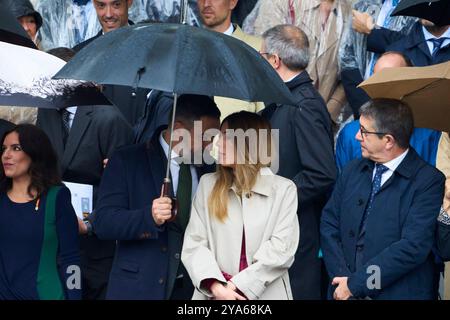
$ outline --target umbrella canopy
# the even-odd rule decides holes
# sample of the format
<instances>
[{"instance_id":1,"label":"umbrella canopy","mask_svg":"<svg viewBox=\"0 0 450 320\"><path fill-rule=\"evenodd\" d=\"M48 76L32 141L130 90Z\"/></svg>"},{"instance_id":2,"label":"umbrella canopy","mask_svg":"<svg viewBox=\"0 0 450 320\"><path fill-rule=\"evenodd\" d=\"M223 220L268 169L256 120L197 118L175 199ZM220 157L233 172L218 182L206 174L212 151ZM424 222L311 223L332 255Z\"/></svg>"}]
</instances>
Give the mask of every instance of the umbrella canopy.
<instances>
[{"instance_id":1,"label":"umbrella canopy","mask_svg":"<svg viewBox=\"0 0 450 320\"><path fill-rule=\"evenodd\" d=\"M91 81L101 84L120 85L148 88L180 94L197 94L227 97L250 101L274 102L292 104L294 100L285 84L265 59L261 57L257 51L235 38L215 32L185 25L171 24L138 24L109 32L91 43L83 49L56 74L55 78L66 78Z\"/></svg>"},{"instance_id":2,"label":"umbrella canopy","mask_svg":"<svg viewBox=\"0 0 450 320\"><path fill-rule=\"evenodd\" d=\"M390 98L402 100L410 106L414 115L415 126L435 129L441 131L450 132L450 61L445 63L426 67L414 67L392 68L384 69L374 75L358 86L366 91L371 98Z\"/></svg>"},{"instance_id":3,"label":"umbrella canopy","mask_svg":"<svg viewBox=\"0 0 450 320\"><path fill-rule=\"evenodd\" d=\"M444 26L450 24L450 0L402 0L391 14L393 16L409 16L421 18L428 20L434 23L439 26Z\"/></svg>"},{"instance_id":4,"label":"umbrella canopy","mask_svg":"<svg viewBox=\"0 0 450 320\"><path fill-rule=\"evenodd\" d=\"M71 80L54 80L50 78L65 65L64 61L56 57L41 51L28 48L3 42L0 42L0 105L37 107L58 109L71 106L92 105L104 105L110 103L96 87L89 83Z\"/></svg>"},{"instance_id":5,"label":"umbrella canopy","mask_svg":"<svg viewBox=\"0 0 450 320\"><path fill-rule=\"evenodd\" d=\"M1 10L0 11L0 41L1 41L36 49L35 45L23 28L14 16L2 1L0 1Z\"/></svg>"}]
</instances>

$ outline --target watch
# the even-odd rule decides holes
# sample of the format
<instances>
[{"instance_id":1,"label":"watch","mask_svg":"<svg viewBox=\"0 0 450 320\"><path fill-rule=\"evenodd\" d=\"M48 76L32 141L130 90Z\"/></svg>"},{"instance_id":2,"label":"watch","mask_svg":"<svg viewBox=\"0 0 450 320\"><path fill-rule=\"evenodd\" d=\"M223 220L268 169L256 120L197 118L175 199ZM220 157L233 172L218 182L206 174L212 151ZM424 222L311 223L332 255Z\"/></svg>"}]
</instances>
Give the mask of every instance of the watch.
<instances>
[{"instance_id":1,"label":"watch","mask_svg":"<svg viewBox=\"0 0 450 320\"><path fill-rule=\"evenodd\" d=\"M93 229L92 225L88 219L86 217L84 220L83 218L83 223L84 223L87 229L87 235L90 236L93 234Z\"/></svg>"}]
</instances>

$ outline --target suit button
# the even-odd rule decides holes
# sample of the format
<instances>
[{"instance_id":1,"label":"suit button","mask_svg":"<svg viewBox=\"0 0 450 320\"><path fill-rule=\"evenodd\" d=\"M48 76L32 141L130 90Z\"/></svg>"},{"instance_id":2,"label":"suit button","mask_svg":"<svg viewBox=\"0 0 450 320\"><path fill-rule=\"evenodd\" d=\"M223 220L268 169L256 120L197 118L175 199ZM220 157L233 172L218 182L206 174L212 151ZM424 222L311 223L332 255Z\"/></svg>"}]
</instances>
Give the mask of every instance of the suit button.
<instances>
[{"instance_id":1,"label":"suit button","mask_svg":"<svg viewBox=\"0 0 450 320\"><path fill-rule=\"evenodd\" d=\"M176 258L174 259L180 259L180 254L179 253L175 253L174 257Z\"/></svg>"},{"instance_id":2,"label":"suit button","mask_svg":"<svg viewBox=\"0 0 450 320\"><path fill-rule=\"evenodd\" d=\"M167 247L163 246L162 248L161 246L161 251L163 252L167 252Z\"/></svg>"},{"instance_id":3,"label":"suit button","mask_svg":"<svg viewBox=\"0 0 450 320\"><path fill-rule=\"evenodd\" d=\"M355 235L354 231L352 230L350 230L349 233L349 237L353 238Z\"/></svg>"},{"instance_id":4,"label":"suit button","mask_svg":"<svg viewBox=\"0 0 450 320\"><path fill-rule=\"evenodd\" d=\"M160 278L158 282L160 283L158 284L162 284L160 285L164 284L164 279L162 278Z\"/></svg>"}]
</instances>

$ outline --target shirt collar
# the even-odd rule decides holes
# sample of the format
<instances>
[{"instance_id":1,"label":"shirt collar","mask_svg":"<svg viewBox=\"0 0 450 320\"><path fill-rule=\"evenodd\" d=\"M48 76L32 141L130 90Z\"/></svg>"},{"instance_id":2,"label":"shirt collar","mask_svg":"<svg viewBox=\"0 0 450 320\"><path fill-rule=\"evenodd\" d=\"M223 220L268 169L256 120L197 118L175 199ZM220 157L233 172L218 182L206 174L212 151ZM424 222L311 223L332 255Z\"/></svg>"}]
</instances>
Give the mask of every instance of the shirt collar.
<instances>
[{"instance_id":1,"label":"shirt collar","mask_svg":"<svg viewBox=\"0 0 450 320\"><path fill-rule=\"evenodd\" d=\"M167 155L169 151L169 146L165 140L163 136L163 135L165 131L162 131L159 138L159 142L162 148L163 148L164 154L167 158ZM171 160L174 160L180 158L178 154L175 153L173 149L172 148L171 156Z\"/></svg>"},{"instance_id":2,"label":"shirt collar","mask_svg":"<svg viewBox=\"0 0 450 320\"><path fill-rule=\"evenodd\" d=\"M75 114L77 110L77 106L73 106L71 107L67 107L66 110L70 113L74 115Z\"/></svg>"},{"instance_id":3,"label":"shirt collar","mask_svg":"<svg viewBox=\"0 0 450 320\"><path fill-rule=\"evenodd\" d=\"M234 27L232 23L230 23L230 25L228 29L224 32L222 33L230 36L232 35L234 31Z\"/></svg>"},{"instance_id":4,"label":"shirt collar","mask_svg":"<svg viewBox=\"0 0 450 320\"><path fill-rule=\"evenodd\" d=\"M404 159L406 156L409 150L409 148L405 151L399 156L383 164L385 166L390 170L394 172Z\"/></svg>"},{"instance_id":5,"label":"shirt collar","mask_svg":"<svg viewBox=\"0 0 450 320\"><path fill-rule=\"evenodd\" d=\"M448 28L446 32L438 38L433 35L428 31L426 29L423 25L422 28L422 30L425 38L427 41L431 39L448 38L450 38L450 28Z\"/></svg>"},{"instance_id":6,"label":"shirt collar","mask_svg":"<svg viewBox=\"0 0 450 320\"><path fill-rule=\"evenodd\" d=\"M301 72L299 72L299 73L289 79L283 82L288 83L295 79Z\"/></svg>"}]
</instances>

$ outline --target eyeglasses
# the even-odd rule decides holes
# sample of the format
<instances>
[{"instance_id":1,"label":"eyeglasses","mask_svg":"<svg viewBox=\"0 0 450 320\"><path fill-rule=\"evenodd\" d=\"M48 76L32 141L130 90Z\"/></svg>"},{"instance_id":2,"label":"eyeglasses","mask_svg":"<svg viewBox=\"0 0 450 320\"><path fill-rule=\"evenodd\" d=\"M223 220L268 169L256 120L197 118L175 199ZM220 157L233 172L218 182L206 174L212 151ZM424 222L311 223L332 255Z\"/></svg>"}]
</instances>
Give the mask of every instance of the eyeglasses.
<instances>
[{"instance_id":1,"label":"eyeglasses","mask_svg":"<svg viewBox=\"0 0 450 320\"><path fill-rule=\"evenodd\" d=\"M361 137L365 138L364 137L365 135L370 134L375 134L381 136L388 134L389 133L381 132L374 132L368 131L362 126L360 126Z\"/></svg>"},{"instance_id":2,"label":"eyeglasses","mask_svg":"<svg viewBox=\"0 0 450 320\"><path fill-rule=\"evenodd\" d=\"M277 56L280 61L281 59L277 54L266 52L259 52L261 56L265 56L265 55L269 57L272 56Z\"/></svg>"}]
</instances>

